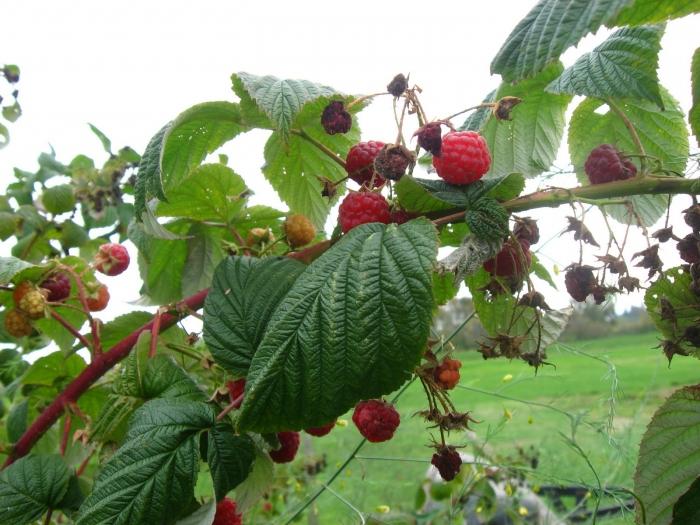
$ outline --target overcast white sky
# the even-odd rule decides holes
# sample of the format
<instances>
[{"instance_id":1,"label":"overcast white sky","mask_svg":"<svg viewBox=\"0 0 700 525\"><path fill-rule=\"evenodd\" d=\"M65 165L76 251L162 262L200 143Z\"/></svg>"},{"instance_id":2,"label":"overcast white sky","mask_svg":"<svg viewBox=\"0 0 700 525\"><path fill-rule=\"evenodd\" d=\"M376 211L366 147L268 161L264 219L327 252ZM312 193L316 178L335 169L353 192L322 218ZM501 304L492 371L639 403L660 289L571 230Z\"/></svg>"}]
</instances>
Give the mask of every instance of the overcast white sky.
<instances>
[{"instance_id":1,"label":"overcast white sky","mask_svg":"<svg viewBox=\"0 0 700 525\"><path fill-rule=\"evenodd\" d=\"M0 63L16 63L21 67L20 100L24 113L17 123L10 125L11 144L0 152L0 188L11 181L13 166L34 171L36 157L52 145L64 163L80 152L103 162L105 153L86 125L90 121L110 137L115 149L127 144L140 152L160 126L193 104L211 100L232 100L229 75L236 70L316 81L345 92L362 94L381 91L396 72L411 72L411 80L423 88L422 100L430 117L443 117L480 101L485 94L498 85L500 79L489 75L489 63L515 24L536 4L535 0L491 0L487 2L422 1L382 2L361 0L336 6L328 1L285 2L161 1L138 2L50 1L25 0L5 3L0 41ZM686 111L690 106L689 62L694 49L700 46L700 16L672 22L663 41L660 77ZM255 189L254 202L275 205L280 203L260 174L265 134L253 132L224 147L232 166ZM390 102L378 101L360 116L364 139L390 140L395 134ZM116 299L112 313L129 309L125 302L138 298L135 264L123 277L105 278ZM554 241L545 250L543 259L565 268L575 257L570 245ZM580 54L598 44L609 32L603 29L563 56L567 66ZM563 215L551 215L540 224L544 239L562 229ZM619 307L640 302L639 296L621 299ZM561 307L568 299L560 293L553 302ZM566 162L566 144L562 146L561 164Z\"/></svg>"}]
</instances>

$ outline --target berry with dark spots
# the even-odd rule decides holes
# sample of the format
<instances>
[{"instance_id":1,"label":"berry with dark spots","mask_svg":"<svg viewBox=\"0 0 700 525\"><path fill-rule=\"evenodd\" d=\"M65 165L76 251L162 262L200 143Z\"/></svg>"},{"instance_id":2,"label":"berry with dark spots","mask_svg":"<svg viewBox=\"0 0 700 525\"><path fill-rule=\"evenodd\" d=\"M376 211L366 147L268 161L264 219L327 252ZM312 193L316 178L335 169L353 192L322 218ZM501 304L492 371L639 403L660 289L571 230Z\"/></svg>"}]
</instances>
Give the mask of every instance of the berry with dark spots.
<instances>
[{"instance_id":1,"label":"berry with dark spots","mask_svg":"<svg viewBox=\"0 0 700 525\"><path fill-rule=\"evenodd\" d=\"M349 112L346 112L343 101L331 101L324 109L321 118L321 123L326 133L332 135L340 133L342 134L346 133L351 129L352 123L352 118Z\"/></svg>"},{"instance_id":2,"label":"berry with dark spots","mask_svg":"<svg viewBox=\"0 0 700 525\"><path fill-rule=\"evenodd\" d=\"M580 302L585 301L588 295L594 292L597 286L597 282L593 273L593 267L576 264L572 264L565 273L565 284L568 292L575 301Z\"/></svg>"}]
</instances>

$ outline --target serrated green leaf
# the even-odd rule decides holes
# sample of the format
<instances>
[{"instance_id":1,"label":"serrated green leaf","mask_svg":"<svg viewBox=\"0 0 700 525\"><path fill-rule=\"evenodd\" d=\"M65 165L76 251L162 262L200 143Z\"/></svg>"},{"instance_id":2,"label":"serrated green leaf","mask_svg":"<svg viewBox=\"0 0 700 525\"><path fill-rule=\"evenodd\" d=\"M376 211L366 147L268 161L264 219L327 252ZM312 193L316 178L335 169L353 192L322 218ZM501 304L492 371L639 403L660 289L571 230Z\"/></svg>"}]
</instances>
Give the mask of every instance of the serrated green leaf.
<instances>
[{"instance_id":1,"label":"serrated green leaf","mask_svg":"<svg viewBox=\"0 0 700 525\"><path fill-rule=\"evenodd\" d=\"M211 286L215 268L226 255L222 243L223 229L209 228L200 224L193 224L188 233L187 246L188 251L182 275L182 292L185 297Z\"/></svg>"},{"instance_id":2,"label":"serrated green leaf","mask_svg":"<svg viewBox=\"0 0 700 525\"><path fill-rule=\"evenodd\" d=\"M61 233L60 240L62 247L66 249L84 246L90 239L89 235L84 228L73 221L69 219L61 223Z\"/></svg>"},{"instance_id":3,"label":"serrated green leaf","mask_svg":"<svg viewBox=\"0 0 700 525\"><path fill-rule=\"evenodd\" d=\"M181 367L175 362L172 356L164 355L159 355L147 360L142 382L142 394L145 399L165 398L172 399L185 399L195 401L206 401L206 395L197 385L194 379Z\"/></svg>"},{"instance_id":4,"label":"serrated green leaf","mask_svg":"<svg viewBox=\"0 0 700 525\"><path fill-rule=\"evenodd\" d=\"M111 146L111 141L104 133L91 123L88 123L91 130L99 140L103 147L103 148L107 154L112 155Z\"/></svg>"},{"instance_id":5,"label":"serrated green leaf","mask_svg":"<svg viewBox=\"0 0 700 525\"><path fill-rule=\"evenodd\" d=\"M454 275L449 273L441 274L433 271L433 294L436 304L440 306L444 305L454 298L459 290L459 286L455 282Z\"/></svg>"},{"instance_id":6,"label":"serrated green leaf","mask_svg":"<svg viewBox=\"0 0 700 525\"><path fill-rule=\"evenodd\" d=\"M168 201L159 203L155 214L162 216L190 218L201 221L217 221L228 224L241 213L245 206L248 193L246 185L243 179L231 169L220 164L206 164L193 169L190 173L179 185L168 193Z\"/></svg>"},{"instance_id":7,"label":"serrated green leaf","mask_svg":"<svg viewBox=\"0 0 700 525\"><path fill-rule=\"evenodd\" d=\"M280 79L273 76L259 76L242 72L232 75L232 80L237 91L244 90L264 113L270 118L275 130L279 131L284 143L289 140L289 134L293 124L304 105L321 97L329 97L340 94L334 89L329 87L303 80ZM320 112L317 117L320 119Z\"/></svg>"},{"instance_id":8,"label":"serrated green leaf","mask_svg":"<svg viewBox=\"0 0 700 525\"><path fill-rule=\"evenodd\" d=\"M251 129L244 121L238 104L221 101L219 102L208 102L196 105L181 113L174 121L164 136L160 160L160 167L162 172L163 186L167 193L178 188L181 183L188 175L191 169L199 165L207 155L239 134Z\"/></svg>"},{"instance_id":9,"label":"serrated green leaf","mask_svg":"<svg viewBox=\"0 0 700 525\"><path fill-rule=\"evenodd\" d=\"M436 197L421 184L420 180L405 174L394 186L401 207L409 212L426 213L434 211L438 211L449 210L455 206Z\"/></svg>"},{"instance_id":10,"label":"serrated green leaf","mask_svg":"<svg viewBox=\"0 0 700 525\"><path fill-rule=\"evenodd\" d=\"M66 379L73 379L85 368L86 364L82 357L76 354L66 357L60 352L55 352L38 359L38 360L32 363L22 379L22 384L29 385L34 385L53 386Z\"/></svg>"},{"instance_id":11,"label":"serrated green leaf","mask_svg":"<svg viewBox=\"0 0 700 525\"><path fill-rule=\"evenodd\" d=\"M318 142L336 154L337 158L345 158L350 148L359 141L360 134L359 127L355 126L346 134L327 135L321 124L320 116L329 99L321 98L305 104L303 109L296 117L293 123L293 129L303 133L308 139L296 134L289 135L287 142L281 132L274 132L268 140L264 149L265 164L263 168L263 173L284 202L289 206L291 212L305 215L314 223L317 228L322 229L331 207L344 190L343 184L338 187L339 192L334 200L321 196L322 184L318 178L324 177L335 182L347 177L347 173L339 163L312 142ZM358 111L362 107L352 107L351 113Z\"/></svg>"},{"instance_id":12,"label":"serrated green leaf","mask_svg":"<svg viewBox=\"0 0 700 525\"><path fill-rule=\"evenodd\" d=\"M639 25L639 24L656 23L688 15L696 12L700 12L700 0L635 0L624 8L614 20L606 25L610 26Z\"/></svg>"},{"instance_id":13,"label":"serrated green leaf","mask_svg":"<svg viewBox=\"0 0 700 525\"><path fill-rule=\"evenodd\" d=\"M506 82L513 82L536 74L552 62L556 61L565 50L575 45L587 34L596 31L600 26L613 20L619 12L630 0L541 0L513 30L491 63L491 73L500 73Z\"/></svg>"},{"instance_id":14,"label":"serrated green leaf","mask_svg":"<svg viewBox=\"0 0 700 525\"><path fill-rule=\"evenodd\" d=\"M497 91L496 100L508 95L521 98L522 102L513 108L510 121L500 121L492 116L482 129L482 134L487 142L492 158L491 168L486 177L517 172L527 177L532 177L540 174L550 168L557 154L565 128L565 112L572 97L568 95L557 95L544 92L544 88L564 71L561 63L555 63L546 68L534 77L514 85L502 84Z\"/></svg>"},{"instance_id":15,"label":"serrated green leaf","mask_svg":"<svg viewBox=\"0 0 700 525\"><path fill-rule=\"evenodd\" d=\"M252 468L255 457L255 448L252 439L246 435L236 436L230 423L224 420L218 423L208 434L207 461L211 474L217 501L223 499L229 491L233 489L247 478Z\"/></svg>"},{"instance_id":16,"label":"serrated green leaf","mask_svg":"<svg viewBox=\"0 0 700 525\"><path fill-rule=\"evenodd\" d=\"M246 393L238 422L239 428L267 432L305 428L322 425L342 414L359 400L381 396L394 390L409 378L425 348L434 304L432 293L432 271L437 249L437 233L430 220L416 219L400 225L365 224L353 229L305 270L276 309L251 364L247 378Z\"/></svg>"},{"instance_id":17,"label":"serrated green leaf","mask_svg":"<svg viewBox=\"0 0 700 525\"><path fill-rule=\"evenodd\" d=\"M292 259L271 257L260 259L245 257L229 257L221 262L215 272L211 289L205 302L204 311L204 339L217 363L232 373L246 376L252 358L264 335L268 322L276 307L292 286L297 278L306 268L304 264Z\"/></svg>"},{"instance_id":18,"label":"serrated green leaf","mask_svg":"<svg viewBox=\"0 0 700 525\"><path fill-rule=\"evenodd\" d=\"M666 110L662 112L652 103L645 101L617 101L617 105L634 125L647 154L660 159L664 168L683 175L686 165L689 151L688 134L683 112L670 94L662 87L661 94ZM589 182L583 169L586 158L595 147L605 143L613 144L620 151L632 154L636 153L636 147L623 121L612 111L601 114L599 108L605 104L601 100L586 99L575 109L570 122L568 139L571 161L581 182ZM647 195L626 198L633 204L637 214L645 226L651 226L665 213L668 197ZM605 210L615 219L623 223L629 222L636 223L636 217L631 217L626 206L606 206Z\"/></svg>"},{"instance_id":19,"label":"serrated green leaf","mask_svg":"<svg viewBox=\"0 0 700 525\"><path fill-rule=\"evenodd\" d=\"M505 177L491 178L487 179L487 182L495 181L494 185L490 187L486 195L500 202L502 202L516 198L521 194L525 187L525 177L519 173L511 173Z\"/></svg>"},{"instance_id":20,"label":"serrated green leaf","mask_svg":"<svg viewBox=\"0 0 700 525\"><path fill-rule=\"evenodd\" d=\"M199 433L215 424L213 409L207 403L169 399L159 399L150 401L137 410L130 425L125 444L108 460L96 478L93 491L83 503L77 521L77 525L126 525L134 523L145 523L156 525L168 525L176 522L182 512L188 508L193 499L198 467Z\"/></svg>"},{"instance_id":21,"label":"serrated green leaf","mask_svg":"<svg viewBox=\"0 0 700 525\"><path fill-rule=\"evenodd\" d=\"M681 524L687 524L700 523L700 476L691 485L689 489L677 500L673 507L672 519L672 523Z\"/></svg>"},{"instance_id":22,"label":"serrated green leaf","mask_svg":"<svg viewBox=\"0 0 700 525\"><path fill-rule=\"evenodd\" d=\"M118 342L151 320L154 317L149 312L141 311L135 311L121 315L102 325L100 332L100 340L104 349L108 350Z\"/></svg>"},{"instance_id":23,"label":"serrated green leaf","mask_svg":"<svg viewBox=\"0 0 700 525\"><path fill-rule=\"evenodd\" d=\"M466 130L480 132L491 115L491 109L488 107L482 107L473 112L466 118L464 122L459 128L461 132ZM483 99L482 104L491 103L495 101L497 90L493 90Z\"/></svg>"},{"instance_id":24,"label":"serrated green leaf","mask_svg":"<svg viewBox=\"0 0 700 525\"><path fill-rule=\"evenodd\" d=\"M471 232L480 239L488 241L496 241L501 240L508 235L509 214L496 200L489 197L484 197L471 204L465 215L465 220Z\"/></svg>"},{"instance_id":25,"label":"serrated green leaf","mask_svg":"<svg viewBox=\"0 0 700 525\"><path fill-rule=\"evenodd\" d=\"M674 505L688 490L700 471L700 385L685 387L673 393L655 413L641 441L634 483L634 492L644 505L647 525L666 525L671 523ZM637 513L638 523L642 521L639 507Z\"/></svg>"},{"instance_id":26,"label":"serrated green leaf","mask_svg":"<svg viewBox=\"0 0 700 525\"><path fill-rule=\"evenodd\" d=\"M20 459L8 467L0 473L0 524L24 525L38 520L49 508L58 508L68 489L71 474L61 457L54 455L32 455Z\"/></svg>"},{"instance_id":27,"label":"serrated green leaf","mask_svg":"<svg viewBox=\"0 0 700 525\"><path fill-rule=\"evenodd\" d=\"M190 515L177 521L175 525L212 525L216 514L216 501L212 500L202 506Z\"/></svg>"},{"instance_id":28,"label":"serrated green leaf","mask_svg":"<svg viewBox=\"0 0 700 525\"><path fill-rule=\"evenodd\" d=\"M663 26L624 27L615 32L592 51L582 56L546 87L546 91L552 93L565 93L605 99L612 98L632 98L651 101L664 110L657 73L659 52L661 48L661 39L665 30Z\"/></svg>"},{"instance_id":29,"label":"serrated green leaf","mask_svg":"<svg viewBox=\"0 0 700 525\"><path fill-rule=\"evenodd\" d=\"M692 131L696 138L696 142L700 147L700 48L697 48L693 55L691 66L691 77L693 106L691 108L689 114L689 120Z\"/></svg>"},{"instance_id":30,"label":"serrated green leaf","mask_svg":"<svg viewBox=\"0 0 700 525\"><path fill-rule=\"evenodd\" d=\"M7 438L10 443L16 443L26 430L28 422L28 399L24 399L12 407L8 415L6 422L6 426Z\"/></svg>"},{"instance_id":31,"label":"serrated green leaf","mask_svg":"<svg viewBox=\"0 0 700 525\"><path fill-rule=\"evenodd\" d=\"M251 472L244 482L239 485L235 491L235 499L239 512L244 513L255 505L272 486L275 480L273 463L270 457L266 452L256 449L256 454Z\"/></svg>"},{"instance_id":32,"label":"serrated green leaf","mask_svg":"<svg viewBox=\"0 0 700 525\"><path fill-rule=\"evenodd\" d=\"M35 265L15 257L0 257L0 284L8 284L21 272L26 269L36 267Z\"/></svg>"},{"instance_id":33,"label":"serrated green leaf","mask_svg":"<svg viewBox=\"0 0 700 525\"><path fill-rule=\"evenodd\" d=\"M691 289L692 279L688 271L682 267L667 269L647 290L644 297L644 301L647 311L657 328L666 339L676 342L688 354L700 358L700 349L686 341L681 340L686 328L697 325L697 320L700 315L700 305L696 296ZM670 318L662 319L662 301L667 301L673 311L675 319Z\"/></svg>"},{"instance_id":34,"label":"serrated green leaf","mask_svg":"<svg viewBox=\"0 0 700 525\"><path fill-rule=\"evenodd\" d=\"M161 157L161 151L166 133L170 130L172 123L169 123L164 126L152 137L147 145L139 163L134 192L136 217L140 220L142 214L146 209L146 204L151 198L155 197L162 201L166 200L163 188L163 184L160 161Z\"/></svg>"}]
</instances>

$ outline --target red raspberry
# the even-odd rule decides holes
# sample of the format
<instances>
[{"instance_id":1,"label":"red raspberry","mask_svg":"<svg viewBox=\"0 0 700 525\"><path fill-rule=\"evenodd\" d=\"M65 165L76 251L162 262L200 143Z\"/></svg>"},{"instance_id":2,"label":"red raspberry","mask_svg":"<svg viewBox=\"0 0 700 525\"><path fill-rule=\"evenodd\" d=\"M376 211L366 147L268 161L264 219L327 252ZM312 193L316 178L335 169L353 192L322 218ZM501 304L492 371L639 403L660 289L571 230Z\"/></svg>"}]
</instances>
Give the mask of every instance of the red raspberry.
<instances>
[{"instance_id":1,"label":"red raspberry","mask_svg":"<svg viewBox=\"0 0 700 525\"><path fill-rule=\"evenodd\" d=\"M115 276L120 274L129 267L130 258L126 248L122 245L114 243L107 243L100 246L98 253L94 257L95 268L100 272L109 276Z\"/></svg>"},{"instance_id":2,"label":"red raspberry","mask_svg":"<svg viewBox=\"0 0 700 525\"><path fill-rule=\"evenodd\" d=\"M347 133L350 129L352 125L352 116L345 110L343 101L331 101L324 109L321 118L321 123L326 133L333 135L339 133Z\"/></svg>"},{"instance_id":3,"label":"red raspberry","mask_svg":"<svg viewBox=\"0 0 700 525\"><path fill-rule=\"evenodd\" d=\"M229 392L229 395L232 403L236 401L234 408L238 408L242 405L244 390L245 390L246 380L245 378L241 378L234 381L228 381L226 385Z\"/></svg>"},{"instance_id":4,"label":"red raspberry","mask_svg":"<svg viewBox=\"0 0 700 525\"><path fill-rule=\"evenodd\" d=\"M573 299L579 302L585 301L588 295L592 293L597 288L597 283L593 273L593 267L576 264L572 264L568 269L565 275L565 283L567 290Z\"/></svg>"},{"instance_id":5,"label":"red raspberry","mask_svg":"<svg viewBox=\"0 0 700 525\"><path fill-rule=\"evenodd\" d=\"M688 234L677 243L677 249L679 252L681 258L686 262L690 264L700 262L700 242L694 234Z\"/></svg>"},{"instance_id":6,"label":"red raspberry","mask_svg":"<svg viewBox=\"0 0 700 525\"><path fill-rule=\"evenodd\" d=\"M418 129L414 134L417 138L418 145L432 154L438 156L441 154L441 147L442 143L441 132L441 125L437 122L431 122Z\"/></svg>"},{"instance_id":7,"label":"red raspberry","mask_svg":"<svg viewBox=\"0 0 700 525\"><path fill-rule=\"evenodd\" d=\"M521 276L527 272L531 262L531 256L529 248L529 243L525 240L518 240L517 244L512 239L508 239L501 250L495 257L484 262L483 266L486 271L493 275L501 277Z\"/></svg>"},{"instance_id":8,"label":"red raspberry","mask_svg":"<svg viewBox=\"0 0 700 525\"><path fill-rule=\"evenodd\" d=\"M374 160L384 146L384 142L374 141L361 142L353 146L349 151L346 158L346 170L350 178L361 185L368 185L374 174ZM374 187L378 187L384 184L385 180L377 173L374 177Z\"/></svg>"},{"instance_id":9,"label":"red raspberry","mask_svg":"<svg viewBox=\"0 0 700 525\"><path fill-rule=\"evenodd\" d=\"M374 222L378 222L388 224L391 220L389 204L381 194L370 192L350 192L344 199L340 205L339 210L339 219L342 231L346 233L356 226L367 223Z\"/></svg>"},{"instance_id":10,"label":"red raspberry","mask_svg":"<svg viewBox=\"0 0 700 525\"><path fill-rule=\"evenodd\" d=\"M39 287L48 291L47 300L51 302L62 302L70 296L71 288L71 282L69 276L64 272L57 272L50 275L50 276L40 283Z\"/></svg>"},{"instance_id":11,"label":"red raspberry","mask_svg":"<svg viewBox=\"0 0 700 525\"><path fill-rule=\"evenodd\" d=\"M90 311L100 311L105 309L109 301L110 295L107 286L102 284L97 289L94 294L87 297L87 306Z\"/></svg>"},{"instance_id":12,"label":"red raspberry","mask_svg":"<svg viewBox=\"0 0 700 525\"><path fill-rule=\"evenodd\" d=\"M304 430L306 433L316 437L321 437L326 435L331 432L337 422L334 419L333 421L323 426L306 429Z\"/></svg>"},{"instance_id":13,"label":"red raspberry","mask_svg":"<svg viewBox=\"0 0 700 525\"><path fill-rule=\"evenodd\" d=\"M400 422L400 417L394 406L381 400L372 399L374 400L360 401L356 406L352 417L353 421L362 435L370 442L382 442L391 439Z\"/></svg>"},{"instance_id":14,"label":"red raspberry","mask_svg":"<svg viewBox=\"0 0 700 525\"><path fill-rule=\"evenodd\" d=\"M5 312L4 326L7 333L13 337L18 338L31 335L33 331L33 328L29 321L23 313L16 309L10 309Z\"/></svg>"},{"instance_id":15,"label":"red raspberry","mask_svg":"<svg viewBox=\"0 0 700 525\"><path fill-rule=\"evenodd\" d=\"M277 436L280 443L280 448L269 452L270 456L275 463L287 463L293 461L294 458L298 450L300 442L300 437L298 432L281 432L277 434Z\"/></svg>"},{"instance_id":16,"label":"red raspberry","mask_svg":"<svg viewBox=\"0 0 700 525\"><path fill-rule=\"evenodd\" d=\"M473 131L451 131L442 138L442 142L440 155L433 155L433 165L438 175L447 182L452 184L463 185L474 182L482 178L489 170L491 163L491 159L487 143L481 135Z\"/></svg>"},{"instance_id":17,"label":"red raspberry","mask_svg":"<svg viewBox=\"0 0 700 525\"><path fill-rule=\"evenodd\" d=\"M636 167L630 160L625 158L615 147L609 144L603 144L592 150L585 162L584 169L588 177L591 184L598 184L627 179L635 176L637 171Z\"/></svg>"},{"instance_id":18,"label":"red raspberry","mask_svg":"<svg viewBox=\"0 0 700 525\"><path fill-rule=\"evenodd\" d=\"M242 525L242 515L237 513L236 502L226 497L217 504L215 516L212 525Z\"/></svg>"},{"instance_id":19,"label":"red raspberry","mask_svg":"<svg viewBox=\"0 0 700 525\"><path fill-rule=\"evenodd\" d=\"M444 481L450 481L454 479L460 470L462 462L460 455L453 446L441 446L435 454L433 454L431 462L438 470Z\"/></svg>"},{"instance_id":20,"label":"red raspberry","mask_svg":"<svg viewBox=\"0 0 700 525\"><path fill-rule=\"evenodd\" d=\"M460 361L455 359L445 358L441 364L436 368L434 370L433 375L436 382L440 387L446 390L453 389L459 381L460 377L459 369L463 365Z\"/></svg>"}]
</instances>

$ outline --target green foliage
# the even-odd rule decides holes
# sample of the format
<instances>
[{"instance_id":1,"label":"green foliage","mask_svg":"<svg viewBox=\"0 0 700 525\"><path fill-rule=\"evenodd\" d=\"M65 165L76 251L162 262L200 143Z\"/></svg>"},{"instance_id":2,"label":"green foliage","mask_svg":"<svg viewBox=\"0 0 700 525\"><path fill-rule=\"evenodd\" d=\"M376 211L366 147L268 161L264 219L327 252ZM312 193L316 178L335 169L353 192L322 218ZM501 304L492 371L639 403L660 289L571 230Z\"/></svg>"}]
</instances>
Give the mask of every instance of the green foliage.
<instances>
[{"instance_id":1,"label":"green foliage","mask_svg":"<svg viewBox=\"0 0 700 525\"><path fill-rule=\"evenodd\" d=\"M489 197L485 197L477 201L466 211L465 220L471 232L478 238L488 241L494 241L501 240L509 234L508 223L509 216L507 212L496 200Z\"/></svg>"},{"instance_id":2,"label":"green foliage","mask_svg":"<svg viewBox=\"0 0 700 525\"><path fill-rule=\"evenodd\" d=\"M239 428L265 432L319 426L340 415L360 399L377 397L395 390L408 378L424 349L433 307L431 271L437 248L437 234L431 223L425 220L414 220L398 227L394 225L366 224L353 229L302 274L276 309L251 364L247 379L246 394L238 423Z\"/></svg>"},{"instance_id":3,"label":"green foliage","mask_svg":"<svg viewBox=\"0 0 700 525\"><path fill-rule=\"evenodd\" d=\"M695 523L700 522L700 476L691 485L687 492L680 497L674 504L672 518L674 523Z\"/></svg>"},{"instance_id":4,"label":"green foliage","mask_svg":"<svg viewBox=\"0 0 700 525\"><path fill-rule=\"evenodd\" d=\"M666 20L681 17L693 13L700 12L700 0L634 0L629 3L609 25L615 25L619 26L628 25L635 25L662 22Z\"/></svg>"},{"instance_id":5,"label":"green foliage","mask_svg":"<svg viewBox=\"0 0 700 525\"><path fill-rule=\"evenodd\" d=\"M220 500L224 498L228 492L236 487L247 478L251 470L255 456L255 449L252 439L246 435L240 436L234 435L232 425L227 421L223 421L216 424L208 433L207 459L212 477L216 499Z\"/></svg>"},{"instance_id":6,"label":"green foliage","mask_svg":"<svg viewBox=\"0 0 700 525\"><path fill-rule=\"evenodd\" d=\"M150 198L155 197L161 200L165 200L160 162L162 148L165 135L169 130L173 123L168 123L155 134L148 143L142 156L139 164L134 196L135 196L135 211L137 218L140 218L146 209L147 202Z\"/></svg>"},{"instance_id":7,"label":"green foliage","mask_svg":"<svg viewBox=\"0 0 700 525\"><path fill-rule=\"evenodd\" d=\"M25 261L16 257L0 257L0 284L6 284L12 282L13 280L19 273L28 268L34 268L35 265Z\"/></svg>"},{"instance_id":8,"label":"green foliage","mask_svg":"<svg viewBox=\"0 0 700 525\"><path fill-rule=\"evenodd\" d=\"M576 44L587 34L596 31L600 26L613 20L622 7L630 0L541 0L526 16L511 33L491 63L491 73L500 73L506 82L513 82L536 74L552 62L556 61L565 50Z\"/></svg>"},{"instance_id":9,"label":"green foliage","mask_svg":"<svg viewBox=\"0 0 700 525\"><path fill-rule=\"evenodd\" d=\"M523 101L512 109L510 121L499 121L492 115L480 131L489 145L492 158L492 163L488 176L497 176L517 171L527 177L532 177L540 174L550 168L557 154L565 128L565 113L572 96L553 94L545 92L545 87L562 73L564 67L558 62L547 67L534 77L514 84L504 83L498 90L495 96L496 100L506 96L520 97Z\"/></svg>"},{"instance_id":10,"label":"green foliage","mask_svg":"<svg viewBox=\"0 0 700 525\"><path fill-rule=\"evenodd\" d=\"M247 257L231 257L222 261L215 272L210 291L205 303L204 339L217 363L234 374L243 376L247 374L250 363L265 333L269 320L279 303L283 299L305 267L302 263L286 258L269 258L259 259Z\"/></svg>"},{"instance_id":11,"label":"green foliage","mask_svg":"<svg viewBox=\"0 0 700 525\"><path fill-rule=\"evenodd\" d=\"M45 190L42 195L41 198L46 211L55 215L72 211L75 205L75 199L72 186L68 184L64 184L62 185L54 186Z\"/></svg>"},{"instance_id":12,"label":"green foliage","mask_svg":"<svg viewBox=\"0 0 700 525\"><path fill-rule=\"evenodd\" d=\"M697 144L700 146L700 48L697 48L693 55L691 69L691 77L692 89L693 105L690 110L689 115L689 120L692 131L695 135Z\"/></svg>"},{"instance_id":13,"label":"green foliage","mask_svg":"<svg viewBox=\"0 0 700 525\"><path fill-rule=\"evenodd\" d=\"M658 525L670 523L676 503L689 489L697 477L700 468L700 386L689 386L675 391L655 413L641 441L634 488L635 493L644 505L646 521L649 525ZM638 518L641 522L641 512L638 507Z\"/></svg>"},{"instance_id":14,"label":"green foliage","mask_svg":"<svg viewBox=\"0 0 700 525\"><path fill-rule=\"evenodd\" d=\"M64 499L68 491L72 475L62 459L56 455L41 455L22 458L4 470L0 474L0 523L19 525L24 525L32 523L39 519L49 508L59 509L64 507Z\"/></svg>"},{"instance_id":15,"label":"green foliage","mask_svg":"<svg viewBox=\"0 0 700 525\"><path fill-rule=\"evenodd\" d=\"M684 172L689 152L688 133L683 111L679 107L677 102L662 87L661 94L665 111L660 112L654 104L644 101L637 102L629 100L615 102L622 112L633 122L646 153L660 160L664 169L673 171L680 174ZM621 151L628 154L637 154L636 147L622 119L612 109L601 115L598 109L605 104L602 100L586 99L575 109L570 123L568 141L571 160L577 174L582 182L587 180L583 167L587 157L594 148L603 143L613 144ZM615 219L623 223L631 222L635 224L638 216L644 226L651 226L666 212L667 197L663 196L641 195L627 198L634 206L637 217L631 217L627 208L623 206L606 206L605 210Z\"/></svg>"},{"instance_id":16,"label":"green foliage","mask_svg":"<svg viewBox=\"0 0 700 525\"><path fill-rule=\"evenodd\" d=\"M661 97L657 71L658 65L658 55L661 48L661 38L664 32L664 26L640 26L623 28L615 32L591 52L583 55L569 68L547 86L546 91L553 93L565 93L605 99L610 98L632 98L651 101L664 110L663 101Z\"/></svg>"}]
</instances>

